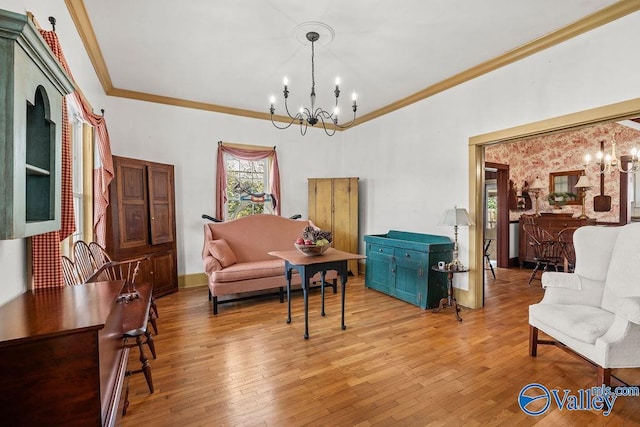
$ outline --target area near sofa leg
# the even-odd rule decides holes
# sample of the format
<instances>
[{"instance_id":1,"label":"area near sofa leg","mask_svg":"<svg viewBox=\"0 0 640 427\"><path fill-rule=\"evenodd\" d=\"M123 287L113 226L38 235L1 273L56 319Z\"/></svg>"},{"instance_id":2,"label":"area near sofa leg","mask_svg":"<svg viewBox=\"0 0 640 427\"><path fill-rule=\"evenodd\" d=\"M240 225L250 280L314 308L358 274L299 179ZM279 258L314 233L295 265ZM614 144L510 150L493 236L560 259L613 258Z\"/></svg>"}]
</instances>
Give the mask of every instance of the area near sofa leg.
<instances>
[{"instance_id":1,"label":"area near sofa leg","mask_svg":"<svg viewBox=\"0 0 640 427\"><path fill-rule=\"evenodd\" d=\"M598 365L597 370L597 386L603 385L608 386L612 385L611 384L611 369L609 368L604 368Z\"/></svg>"},{"instance_id":2,"label":"area near sofa leg","mask_svg":"<svg viewBox=\"0 0 640 427\"><path fill-rule=\"evenodd\" d=\"M212 296L212 306L213 314L216 315L218 314L218 300L217 296Z\"/></svg>"},{"instance_id":3,"label":"area near sofa leg","mask_svg":"<svg viewBox=\"0 0 640 427\"><path fill-rule=\"evenodd\" d=\"M537 356L538 330L538 328L529 325L529 352L530 356L535 357Z\"/></svg>"}]
</instances>

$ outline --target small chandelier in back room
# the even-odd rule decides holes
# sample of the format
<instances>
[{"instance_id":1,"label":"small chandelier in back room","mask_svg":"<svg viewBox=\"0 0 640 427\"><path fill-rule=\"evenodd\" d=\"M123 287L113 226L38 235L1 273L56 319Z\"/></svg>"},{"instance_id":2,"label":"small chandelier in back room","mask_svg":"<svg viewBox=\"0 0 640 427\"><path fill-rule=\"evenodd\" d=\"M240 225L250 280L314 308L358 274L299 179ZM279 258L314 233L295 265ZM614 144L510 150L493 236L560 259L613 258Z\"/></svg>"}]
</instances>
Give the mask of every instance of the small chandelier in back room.
<instances>
[{"instance_id":1,"label":"small chandelier in back room","mask_svg":"<svg viewBox=\"0 0 640 427\"><path fill-rule=\"evenodd\" d=\"M289 94L287 77L283 79L284 88L283 92L285 109L288 116L291 120L287 125L281 127L274 122L273 117L275 110L275 98L273 95L270 100L270 114L271 120L274 126L279 129L288 129L295 121L299 122L301 135L305 135L308 126L314 126L320 122L327 135L333 136L338 128L343 129L350 127L355 122L357 107L355 91L352 95L352 103L353 117L350 122L341 125L338 121L339 110L338 103L340 93L339 82L339 78L336 78L334 94L335 96L335 105L331 113L315 105L316 98L315 87L315 44L320 37L319 33L315 31L310 31L306 33L306 38L311 44L311 80L310 107L300 107L298 113L292 116L289 111L287 102ZM332 126L327 127L327 122L331 122Z\"/></svg>"}]
</instances>

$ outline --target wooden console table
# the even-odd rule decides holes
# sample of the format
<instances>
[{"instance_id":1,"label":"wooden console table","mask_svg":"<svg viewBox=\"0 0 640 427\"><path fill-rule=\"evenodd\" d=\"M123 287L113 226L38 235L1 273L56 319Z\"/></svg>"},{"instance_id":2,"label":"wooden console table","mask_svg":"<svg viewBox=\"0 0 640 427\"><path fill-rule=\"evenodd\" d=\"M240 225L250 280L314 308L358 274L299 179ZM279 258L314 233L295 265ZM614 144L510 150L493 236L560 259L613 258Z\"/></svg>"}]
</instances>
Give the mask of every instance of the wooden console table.
<instances>
[{"instance_id":1,"label":"wooden console table","mask_svg":"<svg viewBox=\"0 0 640 427\"><path fill-rule=\"evenodd\" d=\"M87 284L25 293L0 307L0 390L0 414L5 425L64 425L101 426L118 424L124 402L122 391L129 349L123 347L122 331L123 307L117 300L123 286L123 281L89 283Z\"/></svg>"},{"instance_id":2,"label":"wooden console table","mask_svg":"<svg viewBox=\"0 0 640 427\"><path fill-rule=\"evenodd\" d=\"M288 311L287 323L291 323L291 306L290 289L292 270L297 270L301 276L304 299L304 311L305 319L304 338L309 339L308 326L308 289L310 285L309 281L313 276L319 272L322 274L321 286L322 302L321 316L325 316L324 307L324 282L326 271L336 270L341 280L341 329L346 329L344 318L345 298L345 286L347 281L348 271L348 261L367 258L364 256L341 251L330 247L324 254L317 256L307 256L296 250L284 251L277 251L269 252L269 255L275 256L285 260L285 273L287 281L287 289Z\"/></svg>"}]
</instances>

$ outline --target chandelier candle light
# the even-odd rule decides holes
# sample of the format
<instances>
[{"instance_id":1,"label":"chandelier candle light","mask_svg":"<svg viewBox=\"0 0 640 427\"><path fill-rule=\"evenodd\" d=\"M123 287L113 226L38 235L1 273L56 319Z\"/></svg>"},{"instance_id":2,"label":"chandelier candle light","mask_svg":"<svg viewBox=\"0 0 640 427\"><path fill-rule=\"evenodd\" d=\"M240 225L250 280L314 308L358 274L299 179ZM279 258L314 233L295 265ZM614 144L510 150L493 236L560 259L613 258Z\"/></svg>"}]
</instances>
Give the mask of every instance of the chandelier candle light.
<instances>
[{"instance_id":1,"label":"chandelier candle light","mask_svg":"<svg viewBox=\"0 0 640 427\"><path fill-rule=\"evenodd\" d=\"M623 173L636 173L640 168L640 162L638 156L638 151L636 147L632 148L630 155L629 165L626 169L622 167L622 160L616 153L616 143L612 141L612 146L611 153L604 153L602 148L605 142L601 142L601 150L596 155L596 164L600 165L601 169L600 173L604 174L605 173L613 174L616 169ZM585 161L584 167L588 167L591 161L591 155L587 154L584 159Z\"/></svg>"},{"instance_id":2,"label":"chandelier candle light","mask_svg":"<svg viewBox=\"0 0 640 427\"><path fill-rule=\"evenodd\" d=\"M292 116L289 111L287 102L289 94L287 77L283 78L284 88L283 92L284 98L284 105L288 116L291 120L287 125L280 127L274 121L273 116L275 112L275 96L270 97L270 114L271 120L274 126L279 129L288 129L294 122L298 121L301 134L305 136L308 124L313 127L320 122L325 132L329 136L333 136L338 128L343 129L350 127L354 122L356 118L357 105L355 91L352 95L352 103L353 117L351 121L345 124L339 124L338 119L339 110L338 103L340 92L340 80L338 76L335 81L335 105L332 113L315 106L316 97L315 88L315 42L317 42L320 36L318 32L312 31L306 32L306 38L311 44L311 77L312 83L310 97L310 108L301 107L298 113ZM327 122L331 122L333 126L331 130L327 128Z\"/></svg>"}]
</instances>

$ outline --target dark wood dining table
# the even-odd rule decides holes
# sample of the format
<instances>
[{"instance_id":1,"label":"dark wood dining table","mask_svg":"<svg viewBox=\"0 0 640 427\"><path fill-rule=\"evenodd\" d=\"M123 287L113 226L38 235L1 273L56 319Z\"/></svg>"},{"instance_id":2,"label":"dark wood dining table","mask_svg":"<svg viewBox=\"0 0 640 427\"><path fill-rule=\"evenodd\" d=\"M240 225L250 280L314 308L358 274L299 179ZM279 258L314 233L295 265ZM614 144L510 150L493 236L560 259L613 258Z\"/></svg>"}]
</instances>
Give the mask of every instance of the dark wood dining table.
<instances>
[{"instance_id":1,"label":"dark wood dining table","mask_svg":"<svg viewBox=\"0 0 640 427\"><path fill-rule=\"evenodd\" d=\"M309 339L308 326L308 291L310 284L310 280L316 273L321 273L321 283L322 304L321 315L325 316L324 305L324 287L325 275L327 271L335 270L340 277L341 283L341 327L344 331L346 328L344 317L345 303L345 286L347 282L348 272L348 260L361 259L367 258L366 256L345 252L332 248L328 248L323 254L315 256L307 256L297 250L281 251L273 251L268 254L285 260L285 274L287 282L287 290L288 310L287 323L291 323L291 301L290 294L292 271L295 270L301 275L304 300L304 314L305 318L304 339Z\"/></svg>"}]
</instances>

